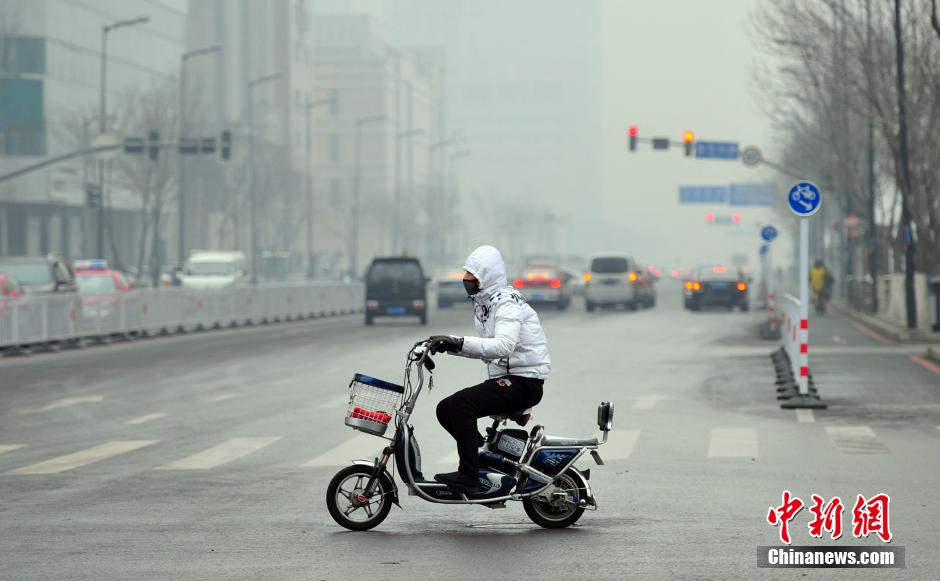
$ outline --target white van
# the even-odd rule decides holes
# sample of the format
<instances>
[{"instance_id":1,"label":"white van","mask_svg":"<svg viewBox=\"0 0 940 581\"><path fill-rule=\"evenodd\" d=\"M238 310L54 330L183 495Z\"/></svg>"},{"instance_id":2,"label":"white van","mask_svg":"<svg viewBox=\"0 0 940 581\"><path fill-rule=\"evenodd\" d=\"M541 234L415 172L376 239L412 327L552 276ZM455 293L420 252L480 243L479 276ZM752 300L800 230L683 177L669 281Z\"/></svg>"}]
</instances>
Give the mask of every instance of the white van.
<instances>
[{"instance_id":1,"label":"white van","mask_svg":"<svg viewBox=\"0 0 940 581\"><path fill-rule=\"evenodd\" d=\"M185 288L198 289L219 289L242 285L248 281L248 271L244 254L237 251L193 251L187 260L183 272L180 276L181 286Z\"/></svg>"}]
</instances>

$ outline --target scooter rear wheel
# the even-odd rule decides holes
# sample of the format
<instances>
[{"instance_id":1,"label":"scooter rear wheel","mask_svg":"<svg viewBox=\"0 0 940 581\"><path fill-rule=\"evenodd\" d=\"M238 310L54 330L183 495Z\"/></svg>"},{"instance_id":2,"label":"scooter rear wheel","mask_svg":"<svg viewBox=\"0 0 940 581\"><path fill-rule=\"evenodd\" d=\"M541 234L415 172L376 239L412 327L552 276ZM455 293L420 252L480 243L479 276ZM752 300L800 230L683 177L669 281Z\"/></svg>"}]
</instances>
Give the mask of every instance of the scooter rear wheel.
<instances>
[{"instance_id":1,"label":"scooter rear wheel","mask_svg":"<svg viewBox=\"0 0 940 581\"><path fill-rule=\"evenodd\" d=\"M558 496L553 500L549 501L541 497L532 497L523 500L523 506L526 513L533 522L544 528L563 528L574 524L584 512L584 508L571 503L570 500L583 498L584 493L578 485L576 478L569 474L570 469L555 479L555 492L564 493L564 497Z\"/></svg>"},{"instance_id":2,"label":"scooter rear wheel","mask_svg":"<svg viewBox=\"0 0 940 581\"><path fill-rule=\"evenodd\" d=\"M371 468L367 466L353 465L338 472L329 483L326 494L326 501L329 513L336 522L349 530L360 531L371 529L385 520L391 508L393 492L384 476L380 476L371 495L365 496L365 489L371 474Z\"/></svg>"}]
</instances>

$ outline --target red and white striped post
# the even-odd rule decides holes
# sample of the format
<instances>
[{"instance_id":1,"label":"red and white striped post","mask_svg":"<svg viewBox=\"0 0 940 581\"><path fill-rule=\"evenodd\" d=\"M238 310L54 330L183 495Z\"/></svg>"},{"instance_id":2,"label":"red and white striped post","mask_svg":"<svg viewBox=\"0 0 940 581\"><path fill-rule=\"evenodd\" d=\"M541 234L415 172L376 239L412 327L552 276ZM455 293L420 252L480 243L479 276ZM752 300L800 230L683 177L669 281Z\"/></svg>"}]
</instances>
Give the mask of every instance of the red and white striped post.
<instances>
[{"instance_id":1,"label":"red and white striped post","mask_svg":"<svg viewBox=\"0 0 940 581\"><path fill-rule=\"evenodd\" d=\"M809 370L808 363L809 323L808 319L809 315L809 258L808 254L809 236L809 231L808 219L804 217L799 219L800 225L800 267L799 271L800 281L800 305L798 339L799 343L799 375L797 379L800 395L805 396L809 395L808 386L808 380Z\"/></svg>"}]
</instances>

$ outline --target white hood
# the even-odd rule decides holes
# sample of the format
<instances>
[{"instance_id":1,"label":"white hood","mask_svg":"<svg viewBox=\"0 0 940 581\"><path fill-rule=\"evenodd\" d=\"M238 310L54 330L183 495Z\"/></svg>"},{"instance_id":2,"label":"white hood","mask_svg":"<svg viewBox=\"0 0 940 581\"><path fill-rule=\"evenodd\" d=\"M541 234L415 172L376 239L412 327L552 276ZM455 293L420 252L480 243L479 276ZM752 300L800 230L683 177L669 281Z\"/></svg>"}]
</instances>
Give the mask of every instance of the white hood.
<instances>
[{"instance_id":1,"label":"white hood","mask_svg":"<svg viewBox=\"0 0 940 581\"><path fill-rule=\"evenodd\" d=\"M483 299L489 298L497 291L508 286L505 264L502 255L495 247L488 245L483 245L474 250L467 259L463 269L473 275L479 280L481 291L476 295Z\"/></svg>"}]
</instances>

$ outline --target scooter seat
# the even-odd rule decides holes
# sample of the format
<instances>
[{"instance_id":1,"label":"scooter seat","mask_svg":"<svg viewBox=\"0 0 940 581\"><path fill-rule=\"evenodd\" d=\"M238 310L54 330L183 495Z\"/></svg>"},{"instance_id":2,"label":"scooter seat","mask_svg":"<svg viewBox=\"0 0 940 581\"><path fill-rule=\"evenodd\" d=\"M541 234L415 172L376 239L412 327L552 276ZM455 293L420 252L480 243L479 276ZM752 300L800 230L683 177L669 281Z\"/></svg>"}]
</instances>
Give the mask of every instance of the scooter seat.
<instances>
[{"instance_id":1,"label":"scooter seat","mask_svg":"<svg viewBox=\"0 0 940 581\"><path fill-rule=\"evenodd\" d=\"M531 418L532 412L532 408L527 408L527 409L501 414L491 415L490 418L498 422L500 421L511 420L521 426L525 426Z\"/></svg>"},{"instance_id":2,"label":"scooter seat","mask_svg":"<svg viewBox=\"0 0 940 581\"><path fill-rule=\"evenodd\" d=\"M542 446L570 446L574 447L597 446L598 442L597 438L583 439L548 436L544 436L539 444Z\"/></svg>"}]
</instances>

